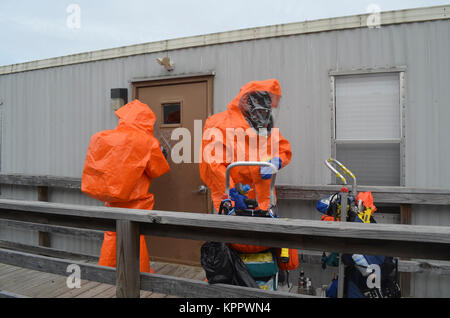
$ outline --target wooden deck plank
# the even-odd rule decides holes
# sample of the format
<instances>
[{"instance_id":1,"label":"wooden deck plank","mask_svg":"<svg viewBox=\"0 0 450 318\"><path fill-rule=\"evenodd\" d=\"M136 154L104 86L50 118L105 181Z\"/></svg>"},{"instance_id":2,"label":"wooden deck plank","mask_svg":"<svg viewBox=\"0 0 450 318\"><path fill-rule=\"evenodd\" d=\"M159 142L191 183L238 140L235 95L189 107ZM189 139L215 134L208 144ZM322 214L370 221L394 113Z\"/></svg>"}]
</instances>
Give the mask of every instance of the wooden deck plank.
<instances>
[{"instance_id":1,"label":"wooden deck plank","mask_svg":"<svg viewBox=\"0 0 450 318\"><path fill-rule=\"evenodd\" d=\"M204 272L202 268L198 267L184 265L165 263L159 263L156 272L157 274L170 276L187 278L191 278L198 277L201 281L204 276ZM151 293L147 298L178 298L178 296L167 295L158 293Z\"/></svg>"},{"instance_id":2,"label":"wooden deck plank","mask_svg":"<svg viewBox=\"0 0 450 318\"><path fill-rule=\"evenodd\" d=\"M13 293L22 294L29 297L40 298L116 298L116 287L111 285L82 280L80 289L69 289L66 284L67 277L58 275L31 270L4 264L0 264L0 286L5 290ZM204 271L201 267L155 262L152 266L158 274L170 276L187 278L191 279L204 280L205 276ZM176 296L155 293L148 291L141 291L141 298L171 298Z\"/></svg>"},{"instance_id":3,"label":"wooden deck plank","mask_svg":"<svg viewBox=\"0 0 450 318\"><path fill-rule=\"evenodd\" d=\"M37 288L41 291L42 285L47 283L53 279L55 275L51 274L34 272L30 272L28 276L31 278L25 280L24 282L19 285L14 286L14 292L20 294L28 296Z\"/></svg>"},{"instance_id":4,"label":"wooden deck plank","mask_svg":"<svg viewBox=\"0 0 450 318\"><path fill-rule=\"evenodd\" d=\"M101 284L101 283L89 281L85 283L83 283L81 284L81 288L77 289L73 289L69 291L59 295L55 298L73 298L82 293L86 292L86 291L96 287L97 286Z\"/></svg>"},{"instance_id":5,"label":"wooden deck plank","mask_svg":"<svg viewBox=\"0 0 450 318\"><path fill-rule=\"evenodd\" d=\"M17 267L5 264L0 264L0 275L4 275L3 276L11 272L16 271L22 268L18 267Z\"/></svg>"},{"instance_id":6,"label":"wooden deck plank","mask_svg":"<svg viewBox=\"0 0 450 318\"><path fill-rule=\"evenodd\" d=\"M112 298L116 293L116 286L111 286L110 284L110 287L102 292L102 293L96 295L92 298Z\"/></svg>"},{"instance_id":7,"label":"wooden deck plank","mask_svg":"<svg viewBox=\"0 0 450 318\"><path fill-rule=\"evenodd\" d=\"M151 262L151 268L155 270L156 272L163 267L167 265L166 263L158 262Z\"/></svg>"},{"instance_id":8,"label":"wooden deck plank","mask_svg":"<svg viewBox=\"0 0 450 318\"><path fill-rule=\"evenodd\" d=\"M169 264L163 263L165 264L161 264L158 268L154 269L157 274L161 274L159 273L164 272L166 271L170 268L171 268Z\"/></svg>"},{"instance_id":9,"label":"wooden deck plank","mask_svg":"<svg viewBox=\"0 0 450 318\"><path fill-rule=\"evenodd\" d=\"M3 290L14 292L14 290L10 290L10 288L12 288L23 281L24 277L27 276L28 270L26 269L18 269L20 270L9 272L8 274L0 276L0 285Z\"/></svg>"},{"instance_id":10,"label":"wooden deck plank","mask_svg":"<svg viewBox=\"0 0 450 318\"><path fill-rule=\"evenodd\" d=\"M4 289L8 289L8 290L17 294L22 294L25 296L31 297L30 294L30 290L34 287L39 286L44 278L49 278L51 274L42 275L43 273L32 271L18 267L4 264L0 267L0 286Z\"/></svg>"},{"instance_id":11,"label":"wooden deck plank","mask_svg":"<svg viewBox=\"0 0 450 318\"><path fill-rule=\"evenodd\" d=\"M169 276L179 277L183 277L185 276L187 271L188 271L188 268L184 266L175 266L174 270L170 272Z\"/></svg>"},{"instance_id":12,"label":"wooden deck plank","mask_svg":"<svg viewBox=\"0 0 450 318\"><path fill-rule=\"evenodd\" d=\"M76 296L73 298L92 298L97 295L101 294L111 287L114 287L111 285L105 284L101 284L97 286L88 290L87 291Z\"/></svg>"},{"instance_id":13,"label":"wooden deck plank","mask_svg":"<svg viewBox=\"0 0 450 318\"><path fill-rule=\"evenodd\" d=\"M183 275L184 278L192 279L195 275L197 275L198 272L194 269L190 268L188 268L186 272Z\"/></svg>"},{"instance_id":14,"label":"wooden deck plank","mask_svg":"<svg viewBox=\"0 0 450 318\"><path fill-rule=\"evenodd\" d=\"M7 288L15 293L30 297L45 298L54 296L57 290L62 289L60 293L66 292L69 290L66 284L66 277L61 276L49 273L45 273L41 272L8 265L4 265L0 270L0 283L3 288ZM9 273L9 275L4 275L5 271Z\"/></svg>"},{"instance_id":15,"label":"wooden deck plank","mask_svg":"<svg viewBox=\"0 0 450 318\"><path fill-rule=\"evenodd\" d=\"M2 264L3 266L1 270L0 271L0 275L1 273L2 277L7 275L15 271L26 270L23 268L19 267L10 265Z\"/></svg>"},{"instance_id":16,"label":"wooden deck plank","mask_svg":"<svg viewBox=\"0 0 450 318\"><path fill-rule=\"evenodd\" d=\"M79 289L72 289L68 288L65 282L58 289L53 292L48 293L46 297L53 298L74 298L81 293L83 293L99 285L101 285L101 283L97 282L82 280L81 283L81 288Z\"/></svg>"},{"instance_id":17,"label":"wooden deck plank","mask_svg":"<svg viewBox=\"0 0 450 318\"><path fill-rule=\"evenodd\" d=\"M177 266L178 265L171 264L167 264L167 265L163 267L158 271L155 273L162 275L172 276L172 273L176 270Z\"/></svg>"},{"instance_id":18,"label":"wooden deck plank","mask_svg":"<svg viewBox=\"0 0 450 318\"><path fill-rule=\"evenodd\" d=\"M201 271L196 272L194 276L192 277L191 278L191 279L196 280L198 280L205 281L206 277L206 275L203 269L199 270Z\"/></svg>"},{"instance_id":19,"label":"wooden deck plank","mask_svg":"<svg viewBox=\"0 0 450 318\"><path fill-rule=\"evenodd\" d=\"M40 293L34 294L33 297L40 298L55 298L65 293L72 291L72 289L68 288L67 284L66 283L67 277L61 276L59 276L59 278L57 282L56 281L54 286L47 286L49 287L43 286L43 287ZM81 280L81 288L83 288L85 284L89 282L85 280Z\"/></svg>"},{"instance_id":20,"label":"wooden deck plank","mask_svg":"<svg viewBox=\"0 0 450 318\"><path fill-rule=\"evenodd\" d=\"M66 277L53 274L30 270L5 264L1 264L0 273L0 283L2 289L19 294L19 292L25 296L39 298L71 297L76 298L89 298L93 297L102 298L107 298L115 296L116 288L113 286L96 282L91 282L82 280L80 289L69 289L66 284ZM156 268L166 268L166 272L173 272L177 270L177 265L161 263ZM153 293L148 291L141 291L142 298L157 297L165 297L166 295Z\"/></svg>"},{"instance_id":21,"label":"wooden deck plank","mask_svg":"<svg viewBox=\"0 0 450 318\"><path fill-rule=\"evenodd\" d=\"M147 298L167 298L168 295L157 293L153 293Z\"/></svg>"},{"instance_id":22,"label":"wooden deck plank","mask_svg":"<svg viewBox=\"0 0 450 318\"><path fill-rule=\"evenodd\" d=\"M140 298L150 298L150 297L153 293L149 291L141 291Z\"/></svg>"},{"instance_id":23,"label":"wooden deck plank","mask_svg":"<svg viewBox=\"0 0 450 318\"><path fill-rule=\"evenodd\" d=\"M42 284L37 288L36 288L28 294L29 297L38 298L54 298L54 295L57 295L69 290L69 289L66 284L66 277L58 276L56 278L52 278L52 279Z\"/></svg>"}]
</instances>

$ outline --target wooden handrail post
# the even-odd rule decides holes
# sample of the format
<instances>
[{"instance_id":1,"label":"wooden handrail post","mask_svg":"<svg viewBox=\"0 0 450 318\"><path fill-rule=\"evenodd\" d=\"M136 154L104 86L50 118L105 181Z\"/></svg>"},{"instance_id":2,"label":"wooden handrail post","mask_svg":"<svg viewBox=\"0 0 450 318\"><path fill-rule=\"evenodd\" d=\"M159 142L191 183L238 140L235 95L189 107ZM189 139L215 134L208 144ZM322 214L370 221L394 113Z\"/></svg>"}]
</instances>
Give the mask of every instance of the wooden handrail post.
<instances>
[{"instance_id":1,"label":"wooden handrail post","mask_svg":"<svg viewBox=\"0 0 450 318\"><path fill-rule=\"evenodd\" d=\"M399 273L399 282L403 297L410 297L411 295L411 273ZM412 224L412 205L410 204L402 204L400 207L400 223L408 225ZM408 258L402 258L402 260L411 260Z\"/></svg>"},{"instance_id":2,"label":"wooden handrail post","mask_svg":"<svg viewBox=\"0 0 450 318\"><path fill-rule=\"evenodd\" d=\"M38 231L38 236L39 246L48 247L52 246L51 245L50 238L50 234L47 232ZM37 189L37 195L38 201L47 202L48 202L48 187L46 186L38 186Z\"/></svg>"},{"instance_id":3,"label":"wooden handrail post","mask_svg":"<svg viewBox=\"0 0 450 318\"><path fill-rule=\"evenodd\" d=\"M339 270L338 279L338 298L344 298L344 294L345 270L345 265L342 259L343 254L341 251L339 254L339 263L338 272ZM348 203L347 201L348 197L348 193L346 192L342 192L341 190L340 194L341 198L341 214L340 218L341 218L340 222L346 222L347 218L347 209Z\"/></svg>"},{"instance_id":4,"label":"wooden handrail post","mask_svg":"<svg viewBox=\"0 0 450 318\"><path fill-rule=\"evenodd\" d=\"M139 223L130 221L124 221L118 220L116 223L117 241L116 260L117 265L116 274L116 294L117 298L140 298L140 270L139 253L140 249L139 230Z\"/></svg>"}]
</instances>

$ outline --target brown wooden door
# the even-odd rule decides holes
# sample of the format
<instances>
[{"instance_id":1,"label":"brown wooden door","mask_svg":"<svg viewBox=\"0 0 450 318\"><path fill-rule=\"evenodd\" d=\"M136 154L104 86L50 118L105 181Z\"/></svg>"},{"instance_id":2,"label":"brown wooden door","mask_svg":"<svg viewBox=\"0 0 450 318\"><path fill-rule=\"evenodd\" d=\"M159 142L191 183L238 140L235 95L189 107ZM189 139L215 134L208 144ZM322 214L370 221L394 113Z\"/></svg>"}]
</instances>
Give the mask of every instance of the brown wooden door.
<instances>
[{"instance_id":1,"label":"brown wooden door","mask_svg":"<svg viewBox=\"0 0 450 318\"><path fill-rule=\"evenodd\" d=\"M171 168L170 172L159 178L153 179L150 190L155 196L155 210L202 213L209 213L211 209L210 197L207 192L199 191L204 184L200 178L198 165L195 161L195 147L199 144L194 142L194 120L201 121L201 131L206 119L209 115L212 107L212 77L181 79L176 80L143 82L134 84L134 96L153 110L157 118L154 130L154 135L168 152L168 161ZM200 247L205 242L197 241L149 236L147 240L151 260L194 265L200 265ZM175 163L169 147L175 147L181 140L171 141L172 132L178 128L188 128L191 139L188 143L190 147L191 157L190 163ZM184 150L179 153L184 155Z\"/></svg>"}]
</instances>

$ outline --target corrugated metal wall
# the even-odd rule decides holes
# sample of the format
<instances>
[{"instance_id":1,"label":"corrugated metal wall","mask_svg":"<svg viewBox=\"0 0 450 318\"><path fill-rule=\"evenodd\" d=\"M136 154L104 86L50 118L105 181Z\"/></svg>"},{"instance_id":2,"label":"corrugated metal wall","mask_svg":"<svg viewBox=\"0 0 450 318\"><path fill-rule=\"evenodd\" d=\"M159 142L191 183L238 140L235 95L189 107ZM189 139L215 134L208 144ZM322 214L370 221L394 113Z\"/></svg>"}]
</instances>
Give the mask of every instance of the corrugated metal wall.
<instances>
[{"instance_id":1,"label":"corrugated metal wall","mask_svg":"<svg viewBox=\"0 0 450 318\"><path fill-rule=\"evenodd\" d=\"M406 186L450 188L450 174L448 137L450 133L450 58L450 20L383 26L379 29L357 29L325 32L217 45L115 59L0 76L0 97L4 99L1 159L1 173L45 174L59 176L80 177L90 136L98 131L115 127L118 121L109 105L110 88L131 87L128 81L134 78L167 75L161 66L156 63L156 58L168 54L175 63L174 75L214 71L214 112L224 111L228 102L238 93L241 86L249 81L273 78L280 79L284 95L279 120L283 135L292 142L293 162L278 175L278 183L291 185L326 184L330 183L330 175L321 162L330 156L331 144L330 82L328 72L332 70L344 70L406 66ZM450 225L450 208L414 206L413 224ZM438 279L433 283L423 275L415 275L414 283L415 295L428 296L440 289L441 295L450 296L450 282ZM283 215L289 217L317 219L312 205L298 202L282 202ZM82 204L101 204L71 191L53 190L50 195L50 201ZM36 199L27 188L2 186L1 198ZM60 248L94 251L99 248L86 241L82 247L71 238L57 243ZM0 228L1 238L5 235L5 229ZM29 242L34 243L37 239L29 237Z\"/></svg>"}]
</instances>

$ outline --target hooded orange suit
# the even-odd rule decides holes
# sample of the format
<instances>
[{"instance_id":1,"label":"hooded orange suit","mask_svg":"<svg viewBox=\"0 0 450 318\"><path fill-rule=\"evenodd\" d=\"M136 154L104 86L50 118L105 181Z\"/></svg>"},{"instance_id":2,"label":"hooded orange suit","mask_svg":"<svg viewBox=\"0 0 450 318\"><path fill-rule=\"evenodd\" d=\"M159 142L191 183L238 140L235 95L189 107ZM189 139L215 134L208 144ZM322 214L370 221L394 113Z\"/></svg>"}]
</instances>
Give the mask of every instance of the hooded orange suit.
<instances>
[{"instance_id":1,"label":"hooded orange suit","mask_svg":"<svg viewBox=\"0 0 450 318\"><path fill-rule=\"evenodd\" d=\"M152 178L156 178L168 172L170 168L161 150L159 142L153 135L153 128L156 118L150 107L135 99L115 112L119 119L119 123L116 129L103 131L92 136L87 153L82 178L82 191L93 198L104 201L106 206L113 207L152 210L154 203L154 195L148 192ZM99 261L99 265L116 267L116 232L105 232ZM149 256L143 234L140 238L140 272L155 272L150 268Z\"/></svg>"},{"instance_id":2,"label":"hooded orange suit","mask_svg":"<svg viewBox=\"0 0 450 318\"><path fill-rule=\"evenodd\" d=\"M277 145L279 150L277 155L282 161L282 168L289 164L292 154L290 144L280 133L277 138L271 139L274 128L268 136L258 136L247 121L239 108L240 103L246 103L246 98L249 93L264 91L281 98L281 90L279 82L274 79L263 81L254 81L243 86L237 96L229 103L226 111L214 115L208 118L205 124L202 143L202 161L199 166L201 178L210 189L214 207L218 211L225 192L225 184L226 168L230 163L238 161L266 161ZM257 199L260 209L267 210L270 206L270 179L265 180L261 178L260 167L254 166L239 166L232 169L230 173L230 187L233 188L237 183L248 184L253 189L246 195L250 198ZM247 135L245 139L233 138L226 138L227 129L246 131ZM267 249L267 247L254 247L232 244L233 247L244 252L255 252ZM267 153L259 153L259 146L256 147L249 141L253 138L259 138L257 145L267 144ZM213 160L212 157L217 158L217 149L222 149L222 160ZM217 134L208 134L207 130L221 132L223 138L218 138ZM209 135L215 135L209 139Z\"/></svg>"}]
</instances>

